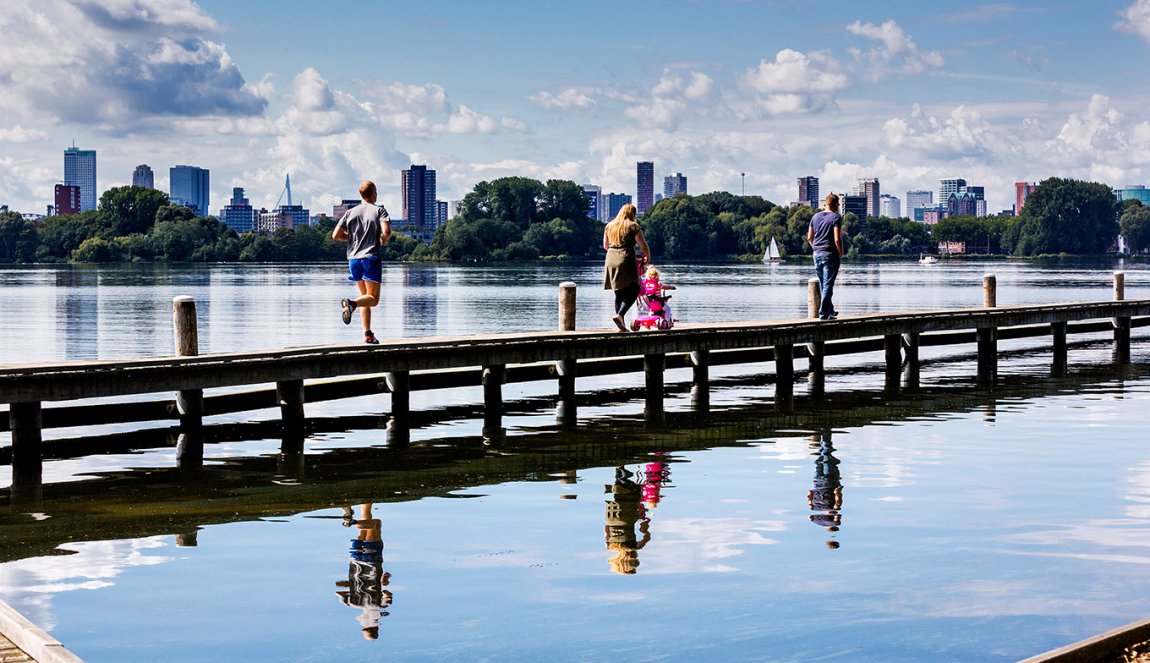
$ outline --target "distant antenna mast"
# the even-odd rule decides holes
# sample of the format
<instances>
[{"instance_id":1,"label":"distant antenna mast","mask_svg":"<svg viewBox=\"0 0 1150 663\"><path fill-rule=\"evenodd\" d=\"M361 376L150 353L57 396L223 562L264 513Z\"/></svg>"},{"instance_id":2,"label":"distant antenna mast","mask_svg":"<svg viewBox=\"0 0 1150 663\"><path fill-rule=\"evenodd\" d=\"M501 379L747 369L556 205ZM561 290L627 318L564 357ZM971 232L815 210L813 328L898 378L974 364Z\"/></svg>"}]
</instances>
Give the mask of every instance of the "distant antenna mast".
<instances>
[{"instance_id":1,"label":"distant antenna mast","mask_svg":"<svg viewBox=\"0 0 1150 663\"><path fill-rule=\"evenodd\" d=\"M285 177L285 185L287 196L287 204L289 208L293 205L292 198L290 178L290 172Z\"/></svg>"}]
</instances>

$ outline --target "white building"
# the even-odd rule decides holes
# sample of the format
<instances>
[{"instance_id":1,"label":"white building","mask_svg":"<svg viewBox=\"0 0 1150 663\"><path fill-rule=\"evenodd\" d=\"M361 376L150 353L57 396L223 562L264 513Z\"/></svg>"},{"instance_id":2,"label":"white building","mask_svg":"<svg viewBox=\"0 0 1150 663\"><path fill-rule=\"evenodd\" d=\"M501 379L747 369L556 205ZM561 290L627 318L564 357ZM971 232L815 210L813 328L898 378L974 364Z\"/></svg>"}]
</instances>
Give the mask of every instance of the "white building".
<instances>
[{"instance_id":1,"label":"white building","mask_svg":"<svg viewBox=\"0 0 1150 663\"><path fill-rule=\"evenodd\" d=\"M879 201L879 215L892 219L901 217L901 202L899 198L889 194L881 194Z\"/></svg>"}]
</instances>

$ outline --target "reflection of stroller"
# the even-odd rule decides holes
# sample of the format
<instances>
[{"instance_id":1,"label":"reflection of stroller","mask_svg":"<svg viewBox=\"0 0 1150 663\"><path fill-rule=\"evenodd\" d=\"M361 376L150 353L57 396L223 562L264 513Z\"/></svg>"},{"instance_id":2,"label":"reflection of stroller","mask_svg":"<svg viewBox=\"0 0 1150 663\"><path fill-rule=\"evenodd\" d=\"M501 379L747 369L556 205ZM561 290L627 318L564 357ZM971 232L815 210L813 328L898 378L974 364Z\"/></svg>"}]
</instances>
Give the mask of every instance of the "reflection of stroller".
<instances>
[{"instance_id":1,"label":"reflection of stroller","mask_svg":"<svg viewBox=\"0 0 1150 663\"><path fill-rule=\"evenodd\" d=\"M668 301L672 297L665 291L675 289L674 286L662 284L659 279L659 272L653 267L647 268L647 262L645 257L638 262L640 278L640 293L637 301L638 305L638 315L631 324L632 331L638 331L642 328L671 329L674 321Z\"/></svg>"}]
</instances>

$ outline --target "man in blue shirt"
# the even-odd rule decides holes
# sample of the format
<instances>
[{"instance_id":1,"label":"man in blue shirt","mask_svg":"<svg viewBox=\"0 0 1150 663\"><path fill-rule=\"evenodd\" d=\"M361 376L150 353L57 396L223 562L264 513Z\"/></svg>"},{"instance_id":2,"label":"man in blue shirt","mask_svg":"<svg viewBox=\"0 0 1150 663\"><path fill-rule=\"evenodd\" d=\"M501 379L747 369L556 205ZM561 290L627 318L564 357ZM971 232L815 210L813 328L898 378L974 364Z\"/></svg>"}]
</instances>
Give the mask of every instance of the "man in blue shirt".
<instances>
[{"instance_id":1,"label":"man in blue shirt","mask_svg":"<svg viewBox=\"0 0 1150 663\"><path fill-rule=\"evenodd\" d=\"M812 216L806 240L812 246L815 269L820 285L821 299L818 314L821 320L835 319L838 314L832 303L833 287L840 267L842 252L842 218L839 214L839 197L831 192L826 198L825 209Z\"/></svg>"}]
</instances>

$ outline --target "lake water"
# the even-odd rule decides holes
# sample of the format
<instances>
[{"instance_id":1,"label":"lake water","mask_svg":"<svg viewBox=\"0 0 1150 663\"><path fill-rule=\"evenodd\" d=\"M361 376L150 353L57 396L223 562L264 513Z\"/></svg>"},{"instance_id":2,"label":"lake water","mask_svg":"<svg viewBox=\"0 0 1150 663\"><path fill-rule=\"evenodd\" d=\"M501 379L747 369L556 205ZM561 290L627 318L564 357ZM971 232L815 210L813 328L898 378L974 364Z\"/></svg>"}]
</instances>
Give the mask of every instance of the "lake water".
<instances>
[{"instance_id":1,"label":"lake water","mask_svg":"<svg viewBox=\"0 0 1150 663\"><path fill-rule=\"evenodd\" d=\"M422 417L406 450L389 446L386 396L308 405L315 426L303 458L281 456L271 411L208 420L229 423L206 448L202 473L178 472L169 429L155 426L102 454L46 461L44 500L34 511L4 502L0 518L0 596L88 661L411 660L690 660L1013 661L1150 616L1150 333L1138 329L1129 367L1114 367L1105 334L1071 347L1069 377L1050 377L1049 352L1037 340L1001 342L1000 380L991 389L976 386L973 346L924 349L921 393L884 400L881 354L828 359L827 398L811 400L800 383L793 410L776 408L771 383L752 366L716 368L710 415L692 414L685 370L669 371L668 420L658 428L644 422L641 375L580 380L580 421L573 430L556 425L551 385L507 385L506 440L483 439L478 390L415 393L411 405ZM359 341L358 325L339 322L338 299L351 293L339 265L0 269L0 363L170 355L172 297L196 297L202 353ZM607 327L611 303L597 264L554 264L526 267L388 266L374 331L382 338L555 328L559 282L578 283L578 328ZM1114 263L848 263L835 299L842 314L980 306L983 273L997 274L999 305L1110 299L1112 271L1125 270L1127 299L1150 297L1150 273L1142 265ZM664 281L675 284L675 317L694 322L804 317L808 265L664 265ZM46 439L81 447L90 436L127 433L131 427L48 429ZM350 539L377 532L383 550Z\"/></svg>"}]
</instances>

